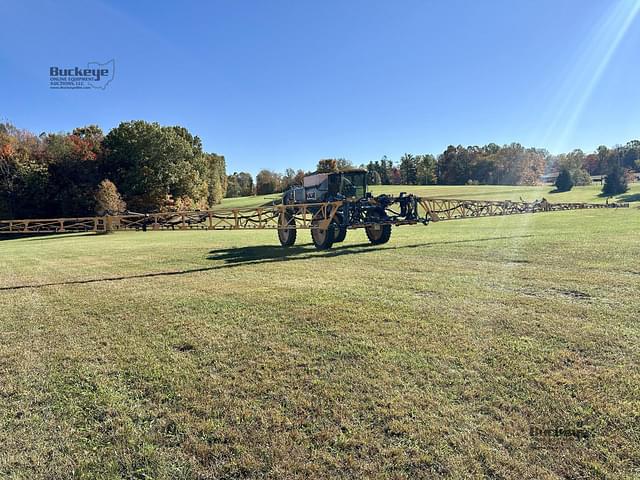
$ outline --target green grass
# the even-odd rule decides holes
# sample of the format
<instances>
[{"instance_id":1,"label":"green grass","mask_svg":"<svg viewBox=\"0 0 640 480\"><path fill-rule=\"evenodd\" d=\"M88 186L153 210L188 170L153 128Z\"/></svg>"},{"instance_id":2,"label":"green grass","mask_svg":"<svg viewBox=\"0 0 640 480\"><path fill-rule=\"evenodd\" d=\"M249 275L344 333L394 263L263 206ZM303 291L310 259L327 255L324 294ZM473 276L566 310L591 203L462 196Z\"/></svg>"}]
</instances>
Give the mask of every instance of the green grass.
<instances>
[{"instance_id":1,"label":"green grass","mask_svg":"<svg viewBox=\"0 0 640 480\"><path fill-rule=\"evenodd\" d=\"M552 203L573 202L604 203L606 198L600 196L602 186L596 184L584 187L574 187L570 192L556 193L551 193L554 187L548 185L540 186L424 186L402 185L386 185L370 186L369 188L375 196L383 193L396 195L402 192L413 193L424 197L473 199L484 200L510 200L517 201L521 199L528 201L545 198ZM274 195L233 198L223 200L222 206L231 208L240 207L250 207L272 202L280 197L279 193ZM632 202L640 202L640 183L634 183L627 193L615 197L609 201Z\"/></svg>"},{"instance_id":2,"label":"green grass","mask_svg":"<svg viewBox=\"0 0 640 480\"><path fill-rule=\"evenodd\" d=\"M236 232L136 232L20 238L0 243L0 478L313 478L360 477L631 478L640 476L640 328L638 324L640 267L640 210L636 209L579 211L465 220L396 228L388 245L370 248L362 231L349 232L346 242L327 252L315 252L305 231L290 251L279 249L274 231ZM562 428L565 434L541 435L536 431Z\"/></svg>"},{"instance_id":3,"label":"green grass","mask_svg":"<svg viewBox=\"0 0 640 480\"><path fill-rule=\"evenodd\" d=\"M572 202L605 203L606 198L600 196L602 187L598 185L593 185L582 187L574 187L570 192L552 193L554 187L548 185L542 186L406 186L391 186L382 185L371 188L374 194L386 193L391 194L397 194L403 191L427 197L446 198L463 198L485 200L510 200L517 201L521 198L526 201L531 201L544 198L553 203ZM628 192L609 201L640 201L640 183L634 183Z\"/></svg>"},{"instance_id":4,"label":"green grass","mask_svg":"<svg viewBox=\"0 0 640 480\"><path fill-rule=\"evenodd\" d=\"M259 206L267 204L271 204L275 201L279 201L281 198L281 194L271 194L271 195L228 198L223 199L221 206L227 208L238 208Z\"/></svg>"}]
</instances>

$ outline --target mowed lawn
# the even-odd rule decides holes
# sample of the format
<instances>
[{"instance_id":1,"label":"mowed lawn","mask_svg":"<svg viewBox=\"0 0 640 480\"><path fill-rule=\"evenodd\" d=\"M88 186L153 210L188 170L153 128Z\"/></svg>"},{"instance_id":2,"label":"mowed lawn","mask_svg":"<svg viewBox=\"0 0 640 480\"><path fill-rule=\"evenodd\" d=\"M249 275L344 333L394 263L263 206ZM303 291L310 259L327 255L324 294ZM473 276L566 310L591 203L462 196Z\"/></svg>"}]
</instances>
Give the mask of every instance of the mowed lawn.
<instances>
[{"instance_id":1,"label":"mowed lawn","mask_svg":"<svg viewBox=\"0 0 640 480\"><path fill-rule=\"evenodd\" d=\"M299 244L286 251L278 246L275 231L223 232L138 232L37 237L0 241L0 478L322 478L351 477L634 478L640 475L640 209L577 211L455 221L395 229L388 245L370 247L362 231L350 232L345 242L324 253L315 251L305 231L299 233Z\"/></svg>"}]
</instances>

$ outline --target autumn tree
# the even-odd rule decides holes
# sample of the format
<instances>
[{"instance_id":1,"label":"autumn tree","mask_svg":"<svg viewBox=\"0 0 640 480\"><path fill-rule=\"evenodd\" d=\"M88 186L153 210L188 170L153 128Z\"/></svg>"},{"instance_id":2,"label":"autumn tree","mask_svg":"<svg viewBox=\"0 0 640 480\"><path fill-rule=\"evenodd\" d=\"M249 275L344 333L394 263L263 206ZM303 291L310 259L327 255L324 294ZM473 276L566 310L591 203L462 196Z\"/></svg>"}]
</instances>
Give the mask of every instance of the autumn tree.
<instances>
[{"instance_id":1,"label":"autumn tree","mask_svg":"<svg viewBox=\"0 0 640 480\"><path fill-rule=\"evenodd\" d=\"M0 218L11 218L15 209L14 207L17 184L19 182L20 174L19 170L20 166L16 157L17 145L17 139L10 133L11 125L5 124L0 124Z\"/></svg>"},{"instance_id":2,"label":"autumn tree","mask_svg":"<svg viewBox=\"0 0 640 480\"><path fill-rule=\"evenodd\" d=\"M96 151L99 147L93 145L91 141L72 134L49 134L43 138L43 146L48 172L47 193L48 215L55 216L79 216L94 211L95 207L94 191L100 180L100 168Z\"/></svg>"},{"instance_id":3,"label":"autumn tree","mask_svg":"<svg viewBox=\"0 0 640 480\"><path fill-rule=\"evenodd\" d=\"M256 193L259 195L264 195L273 193L281 191L281 176L277 173L266 169L259 172L256 177Z\"/></svg>"},{"instance_id":4,"label":"autumn tree","mask_svg":"<svg viewBox=\"0 0 640 480\"><path fill-rule=\"evenodd\" d=\"M353 163L349 160L345 158L337 158L336 161L336 165L339 171L345 171L343 170L353 169L354 167Z\"/></svg>"},{"instance_id":5,"label":"autumn tree","mask_svg":"<svg viewBox=\"0 0 640 480\"><path fill-rule=\"evenodd\" d=\"M302 186L303 184L304 175L305 175L303 170L294 171L293 169L287 168L284 175L282 177L282 189L283 191L293 186Z\"/></svg>"},{"instance_id":6,"label":"autumn tree","mask_svg":"<svg viewBox=\"0 0 640 480\"><path fill-rule=\"evenodd\" d=\"M107 179L101 181L95 194L96 215L113 215L125 211L126 207L126 203L122 199L114 183Z\"/></svg>"},{"instance_id":7,"label":"autumn tree","mask_svg":"<svg viewBox=\"0 0 640 480\"><path fill-rule=\"evenodd\" d=\"M316 170L320 173L326 173L337 172L339 171L337 161L336 159L322 159L318 161Z\"/></svg>"},{"instance_id":8,"label":"autumn tree","mask_svg":"<svg viewBox=\"0 0 640 480\"><path fill-rule=\"evenodd\" d=\"M582 150L576 149L566 154L562 154L557 157L556 165L559 170L568 170L575 186L582 186L591 184L591 177L589 173L586 169L587 163L587 157Z\"/></svg>"},{"instance_id":9,"label":"autumn tree","mask_svg":"<svg viewBox=\"0 0 640 480\"><path fill-rule=\"evenodd\" d=\"M293 183L296 186L303 186L304 182L305 173L303 170L299 169L296 173Z\"/></svg>"},{"instance_id":10,"label":"autumn tree","mask_svg":"<svg viewBox=\"0 0 640 480\"><path fill-rule=\"evenodd\" d=\"M287 168L285 171L284 175L282 177L282 187L283 191L288 189L289 188L294 185L295 177L295 171L291 168Z\"/></svg>"}]
</instances>

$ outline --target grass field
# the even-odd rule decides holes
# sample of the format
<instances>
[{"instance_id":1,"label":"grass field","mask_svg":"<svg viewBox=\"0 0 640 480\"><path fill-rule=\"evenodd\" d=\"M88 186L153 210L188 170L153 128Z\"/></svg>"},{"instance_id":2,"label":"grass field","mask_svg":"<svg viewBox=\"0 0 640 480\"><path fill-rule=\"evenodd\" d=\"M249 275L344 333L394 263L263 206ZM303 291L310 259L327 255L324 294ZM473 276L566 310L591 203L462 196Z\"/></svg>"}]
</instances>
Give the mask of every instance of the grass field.
<instances>
[{"instance_id":1,"label":"grass field","mask_svg":"<svg viewBox=\"0 0 640 480\"><path fill-rule=\"evenodd\" d=\"M575 187L570 192L552 193L554 187L548 185L540 186L425 186L403 185L378 185L369 187L373 194L398 194L402 192L412 193L426 197L441 198L456 198L486 200L508 200L517 201L521 199L528 201L545 198L552 203L567 202L577 202L604 203L607 198L600 196L602 186L594 184L586 187ZM262 196L246 197L223 199L222 206L231 208L242 207L249 207L272 202L280 198L279 194ZM609 201L632 202L640 202L640 183L634 183L627 193L614 197Z\"/></svg>"},{"instance_id":2,"label":"grass field","mask_svg":"<svg viewBox=\"0 0 640 480\"><path fill-rule=\"evenodd\" d=\"M0 243L0 478L329 478L344 477L633 478L640 477L640 209L577 211L466 220L397 228L388 244L370 248L362 231L350 232L345 242L324 253L315 251L306 232L299 234L299 245L282 251L273 231L235 232L136 232L19 238ZM541 198L534 190L475 187L468 198ZM575 189L572 200L596 200L597 189ZM433 196L466 194L460 187L439 187Z\"/></svg>"}]
</instances>

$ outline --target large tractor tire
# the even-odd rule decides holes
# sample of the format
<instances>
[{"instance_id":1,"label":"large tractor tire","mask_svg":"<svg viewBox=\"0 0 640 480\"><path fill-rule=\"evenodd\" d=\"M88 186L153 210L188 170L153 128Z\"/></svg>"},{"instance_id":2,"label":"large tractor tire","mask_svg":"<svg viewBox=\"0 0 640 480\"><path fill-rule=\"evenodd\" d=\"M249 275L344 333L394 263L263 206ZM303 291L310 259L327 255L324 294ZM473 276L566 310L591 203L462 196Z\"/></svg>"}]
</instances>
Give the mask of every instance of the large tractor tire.
<instances>
[{"instance_id":1,"label":"large tractor tire","mask_svg":"<svg viewBox=\"0 0 640 480\"><path fill-rule=\"evenodd\" d=\"M380 245L388 242L391 235L391 225L381 225L377 223L365 227L366 235L372 245ZM367 216L367 222L380 222L384 220L385 216L384 211L372 210Z\"/></svg>"},{"instance_id":2,"label":"large tractor tire","mask_svg":"<svg viewBox=\"0 0 640 480\"><path fill-rule=\"evenodd\" d=\"M334 243L339 243L344 241L347 234L347 230L346 226L342 227L342 216L337 215L335 220L336 224L334 228Z\"/></svg>"},{"instance_id":3,"label":"large tractor tire","mask_svg":"<svg viewBox=\"0 0 640 480\"><path fill-rule=\"evenodd\" d=\"M294 227L289 229L278 229L278 236L281 246L288 247L294 245L297 235L297 231ZM291 214L287 213L285 216L286 225L291 225L295 226L295 220Z\"/></svg>"},{"instance_id":4,"label":"large tractor tire","mask_svg":"<svg viewBox=\"0 0 640 480\"><path fill-rule=\"evenodd\" d=\"M324 230L317 228L311 228L311 234L314 245L318 250L325 250L331 248L334 242L335 234L335 223L331 222L326 230ZM322 219L321 217L315 219L311 222L312 227L316 227Z\"/></svg>"}]
</instances>

